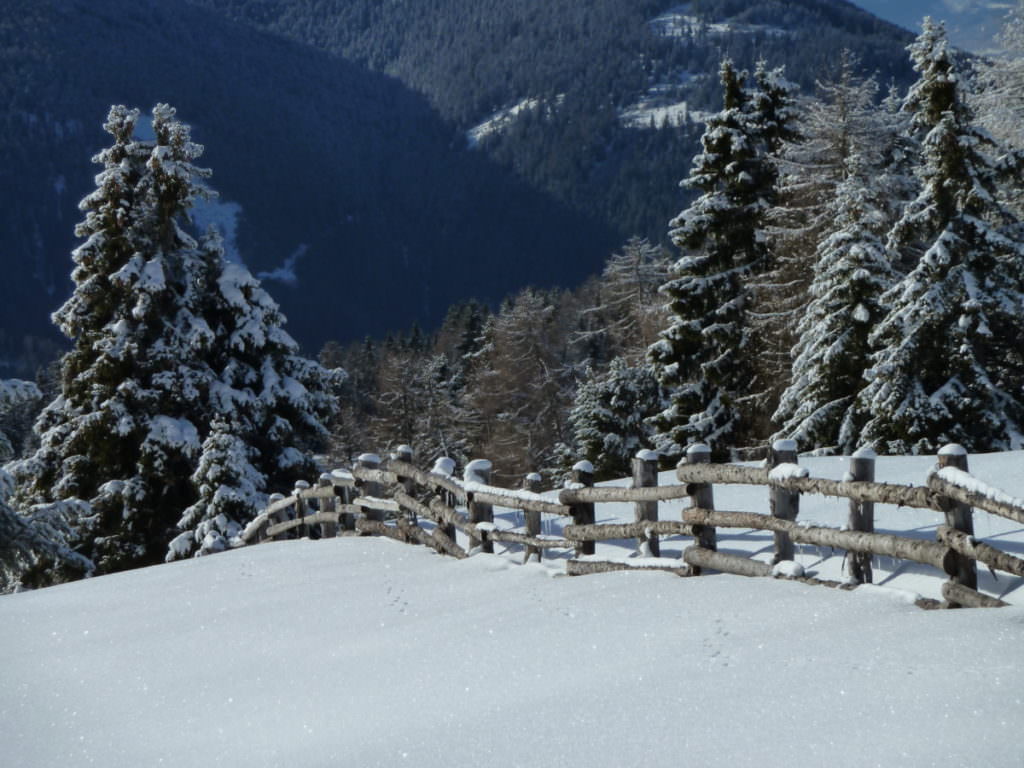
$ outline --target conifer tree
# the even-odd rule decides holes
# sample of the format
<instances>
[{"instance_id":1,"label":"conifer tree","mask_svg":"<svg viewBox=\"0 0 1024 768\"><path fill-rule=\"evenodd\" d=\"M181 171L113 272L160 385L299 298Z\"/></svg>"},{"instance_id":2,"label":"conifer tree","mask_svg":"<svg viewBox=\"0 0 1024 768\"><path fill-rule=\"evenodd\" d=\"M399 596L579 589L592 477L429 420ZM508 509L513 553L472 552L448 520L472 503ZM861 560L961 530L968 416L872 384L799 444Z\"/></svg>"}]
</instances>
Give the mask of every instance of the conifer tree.
<instances>
[{"instance_id":1,"label":"conifer tree","mask_svg":"<svg viewBox=\"0 0 1024 768\"><path fill-rule=\"evenodd\" d=\"M897 280L885 248L884 236L888 225L882 191L872 184L871 169L855 155L848 159L849 174L835 188L833 202L824 210L835 223L837 230L820 242L808 292L810 300L797 325L791 381L783 393L773 419L782 426L776 436L796 440L801 450L833 448L849 453L857 448L852 405L863 384L863 373L870 365L869 331L885 316L880 300L881 294Z\"/></svg>"},{"instance_id":2,"label":"conifer tree","mask_svg":"<svg viewBox=\"0 0 1024 768\"><path fill-rule=\"evenodd\" d=\"M727 58L720 68L724 109L709 119L702 140L703 151L694 158L693 169L683 184L701 191L700 197L671 222L670 238L685 254L672 266L671 277L661 288L672 314L671 324L650 349L650 359L659 366L661 384L670 392L671 405L652 419L658 448L667 458L678 458L690 442L708 442L720 458L751 432L751 403L742 401L754 378L755 368L751 346L750 279L768 269L769 257L764 229L765 216L774 194L775 173L768 153L783 134L783 122L788 119L789 108L779 101L788 92L777 73L759 69L757 90L745 89L746 73L738 73Z\"/></svg>"},{"instance_id":3,"label":"conifer tree","mask_svg":"<svg viewBox=\"0 0 1024 768\"><path fill-rule=\"evenodd\" d=\"M652 429L646 420L662 406L664 398L653 367L643 360L632 366L623 358L617 357L611 361L607 371L600 373L590 369L579 387L568 420L572 434L573 449L563 448L563 466L566 471L579 460L586 459L594 465L596 479L606 479L628 475L631 468L630 462L638 450L652 447Z\"/></svg>"},{"instance_id":4,"label":"conifer tree","mask_svg":"<svg viewBox=\"0 0 1024 768\"><path fill-rule=\"evenodd\" d=\"M280 372L273 344L296 350L286 333L259 314L276 312L276 306L225 265L218 236L209 234L198 241L189 234L188 212L196 199L210 194L203 183L210 172L194 165L202 150L168 105L157 105L152 112L153 141L134 137L139 111L112 106L105 128L115 141L94 159L103 166L95 190L80 203L86 217L75 233L85 241L73 252L75 292L53 317L59 328L73 341L72 350L61 360L61 393L40 415L35 428L42 445L34 455L14 465L18 506L84 504L70 536L73 546L102 573L162 560L183 511L197 500L192 478L212 423L219 415L249 428L238 435L244 440L256 434L279 447L260 453L284 472L304 461L290 440L291 416L298 422L322 405L324 395L303 386L304 376ZM237 353L249 344L258 377L248 377ZM233 319L215 309L230 305ZM252 407L253 425L241 418ZM308 366L296 357L295 368ZM314 427L308 418L302 428Z\"/></svg>"},{"instance_id":5,"label":"conifer tree","mask_svg":"<svg viewBox=\"0 0 1024 768\"><path fill-rule=\"evenodd\" d=\"M881 299L890 312L869 337L875 352L868 384L858 396L857 409L867 419L859 440L887 452L932 452L946 442L957 442L974 451L1016 447L1024 420L1024 359L1018 342L1024 330L1024 296L1021 292L1024 252L1018 220L998 200L997 189L1001 168L988 154L996 149L987 133L976 128L943 27L926 18L921 36L909 48L919 78L904 102L915 129L923 136L922 190L892 230L890 248L920 257L915 267Z\"/></svg>"}]
</instances>

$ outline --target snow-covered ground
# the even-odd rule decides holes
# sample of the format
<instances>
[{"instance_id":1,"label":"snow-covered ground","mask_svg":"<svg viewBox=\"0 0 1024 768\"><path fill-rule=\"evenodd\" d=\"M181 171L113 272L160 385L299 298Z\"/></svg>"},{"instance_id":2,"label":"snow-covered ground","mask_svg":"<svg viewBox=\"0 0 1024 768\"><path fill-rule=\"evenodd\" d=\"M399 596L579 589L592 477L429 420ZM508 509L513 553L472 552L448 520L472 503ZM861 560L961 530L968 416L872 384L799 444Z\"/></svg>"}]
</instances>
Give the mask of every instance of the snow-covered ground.
<instances>
[{"instance_id":1,"label":"snow-covered ground","mask_svg":"<svg viewBox=\"0 0 1024 768\"><path fill-rule=\"evenodd\" d=\"M499 553L455 561L416 547L374 538L282 542L0 598L0 764L14 766L419 766L729 766L1022 766L1024 717L1024 606L992 610L920 611L903 591L940 578L902 569L880 587L844 592L789 582L715 575L684 579L663 573L620 573L564 578L560 559L519 566L520 558ZM970 457L974 473L1016 496L1024 496L1024 453ZM879 527L933 534L935 521L915 510L889 511L879 509ZM901 459L880 462L879 480L922 481L930 459ZM718 508L764 510L763 488L715 489ZM1019 552L1024 548L1024 530L976 515L979 533ZM721 548L767 553L770 542L759 534L719 531ZM821 501L804 499L800 517L828 522L842 514ZM803 550L800 556L826 575L840 558ZM842 475L844 460L811 459L812 474ZM1016 582L1002 575L996 592L1020 601ZM628 507L598 506L598 518L629 517ZM627 556L627 546L606 549Z\"/></svg>"}]
</instances>

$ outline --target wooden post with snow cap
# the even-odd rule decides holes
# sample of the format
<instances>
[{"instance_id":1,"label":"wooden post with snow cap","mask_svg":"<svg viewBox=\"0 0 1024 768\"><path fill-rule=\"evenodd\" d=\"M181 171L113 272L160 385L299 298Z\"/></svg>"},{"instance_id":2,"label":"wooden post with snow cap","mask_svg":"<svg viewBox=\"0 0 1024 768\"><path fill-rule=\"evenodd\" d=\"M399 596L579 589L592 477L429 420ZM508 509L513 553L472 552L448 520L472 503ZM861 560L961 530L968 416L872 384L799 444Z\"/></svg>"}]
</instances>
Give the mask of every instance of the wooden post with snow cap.
<instances>
[{"instance_id":1,"label":"wooden post with snow cap","mask_svg":"<svg viewBox=\"0 0 1024 768\"><path fill-rule=\"evenodd\" d=\"M357 481L357 487L360 491L360 495L377 498L381 498L383 494L380 483L373 481ZM377 454L365 453L357 457L356 463L358 467L366 469L380 469L381 459ZM367 520L380 522L384 521L384 510L364 509L364 514Z\"/></svg>"},{"instance_id":2,"label":"wooden post with snow cap","mask_svg":"<svg viewBox=\"0 0 1024 768\"><path fill-rule=\"evenodd\" d=\"M572 469L571 483L578 487L594 487L594 469L591 462L584 460L575 464ZM573 520L575 525L593 525L595 521L595 505L591 503L578 503L571 506ZM592 540L577 543L576 550L576 555L594 555L596 550L596 542Z\"/></svg>"},{"instance_id":3,"label":"wooden post with snow cap","mask_svg":"<svg viewBox=\"0 0 1024 768\"><path fill-rule=\"evenodd\" d=\"M951 553L947 570L951 583L973 590L977 590L977 574L975 561L961 554ZM969 505L947 498L944 502L946 525L969 536L974 535L973 512ZM954 467L964 472L968 472L968 459L967 452L961 445L951 444L943 447L938 454L938 468ZM952 600L948 601L949 607L960 607L960 603Z\"/></svg>"},{"instance_id":4,"label":"wooden post with snow cap","mask_svg":"<svg viewBox=\"0 0 1024 768\"><path fill-rule=\"evenodd\" d=\"M436 459L430 474L449 479L453 477L456 468L456 464L454 460L446 456L443 456ZM443 533L454 543L456 540L456 526L452 523L442 523L438 523ZM446 491L440 491L441 501L448 507L454 509L455 505L455 500L450 492Z\"/></svg>"},{"instance_id":5,"label":"wooden post with snow cap","mask_svg":"<svg viewBox=\"0 0 1024 768\"><path fill-rule=\"evenodd\" d=\"M659 457L656 451L640 450L631 461L633 488L654 487L658 486L658 469ZM646 521L658 522L658 501L640 501L635 503L635 519L638 523ZM642 550L645 544L651 556L660 557L660 544L658 536L654 533L649 534L645 531L637 540L638 546Z\"/></svg>"},{"instance_id":6,"label":"wooden post with snow cap","mask_svg":"<svg viewBox=\"0 0 1024 768\"><path fill-rule=\"evenodd\" d=\"M799 493L773 487L770 491L770 507L772 516L781 520L795 521L799 511ZM769 464L773 471L783 465L796 465L798 462L796 441L791 440L776 440L769 451ZM784 561L792 561L795 556L794 545L788 534L781 532L774 532L775 545L774 564Z\"/></svg>"},{"instance_id":7,"label":"wooden post with snow cap","mask_svg":"<svg viewBox=\"0 0 1024 768\"><path fill-rule=\"evenodd\" d=\"M337 521L329 521L323 520L320 525L320 534L321 538L333 538L337 536L338 526ZM319 512L337 512L337 497L331 496L329 497L323 497L318 500ZM324 489L334 487L329 473L322 473L318 480L318 487Z\"/></svg>"},{"instance_id":8,"label":"wooden post with snow cap","mask_svg":"<svg viewBox=\"0 0 1024 768\"><path fill-rule=\"evenodd\" d=\"M278 523L283 522L287 520L287 508L282 508L273 514L268 516L269 528ZM282 501L287 497L280 493L273 493L268 499L268 506L272 506L276 503ZM273 536L271 540L278 541L286 539L288 536L287 531Z\"/></svg>"},{"instance_id":9,"label":"wooden post with snow cap","mask_svg":"<svg viewBox=\"0 0 1024 768\"><path fill-rule=\"evenodd\" d=\"M391 453L394 460L408 464L412 464L414 455L414 450L411 446L402 444ZM399 477L399 482L405 492L410 496L414 495L416 484L414 479L410 477ZM415 511L409 511L408 513L410 520L413 525L418 525L418 520Z\"/></svg>"},{"instance_id":10,"label":"wooden post with snow cap","mask_svg":"<svg viewBox=\"0 0 1024 768\"><path fill-rule=\"evenodd\" d=\"M877 455L871 447L861 447L851 457L849 472L843 481L855 482L862 481L871 482L875 481L875 463ZM869 501L860 502L851 498L849 504L848 530L853 531L874 533L874 503ZM847 556L850 577L853 582L871 584L873 579L871 554L866 552L849 552Z\"/></svg>"},{"instance_id":11,"label":"wooden post with snow cap","mask_svg":"<svg viewBox=\"0 0 1024 768\"><path fill-rule=\"evenodd\" d=\"M311 487L309 482L303 480L299 480L294 483L293 494L296 498L294 507L296 520L303 521L308 515L310 511L309 502L301 497L301 493ZM309 526L304 524L295 528L297 538L310 538Z\"/></svg>"},{"instance_id":12,"label":"wooden post with snow cap","mask_svg":"<svg viewBox=\"0 0 1024 768\"><path fill-rule=\"evenodd\" d=\"M538 537L541 532L541 512L534 510L525 510L526 531L529 536ZM523 479L523 489L532 493L541 493L542 476L537 473L530 473ZM541 562L543 549L527 544L524 556L524 563L528 562L531 556L535 554L538 562Z\"/></svg>"},{"instance_id":13,"label":"wooden post with snow cap","mask_svg":"<svg viewBox=\"0 0 1024 768\"><path fill-rule=\"evenodd\" d=\"M714 497L712 483L689 483L686 490L690 498L691 507L709 510L714 510ZM707 444L697 443L688 446L685 456L681 463L690 465L697 464L711 464L711 449ZM713 551L717 551L717 538L716 529L710 526L700 525L693 528L696 546ZM695 574L699 574L699 568L695 568Z\"/></svg>"},{"instance_id":14,"label":"wooden post with snow cap","mask_svg":"<svg viewBox=\"0 0 1024 768\"><path fill-rule=\"evenodd\" d=\"M463 478L465 483L476 483L488 486L493 466L489 460L483 459L477 459L468 463L464 469ZM469 516L469 522L476 524L493 524L493 505L478 502L474 500L474 493L467 487L467 504ZM481 530L480 538L470 536L470 549L479 545L483 553L493 553L494 549L492 540L487 536L485 531Z\"/></svg>"},{"instance_id":15,"label":"wooden post with snow cap","mask_svg":"<svg viewBox=\"0 0 1024 768\"><path fill-rule=\"evenodd\" d=\"M350 511L354 490L349 484L336 486L335 492L338 496L334 504L340 504L343 509L339 516L339 532L355 530L355 515ZM351 481L351 476L347 469L334 469L330 474L332 481L337 478L340 482L346 480Z\"/></svg>"}]
</instances>

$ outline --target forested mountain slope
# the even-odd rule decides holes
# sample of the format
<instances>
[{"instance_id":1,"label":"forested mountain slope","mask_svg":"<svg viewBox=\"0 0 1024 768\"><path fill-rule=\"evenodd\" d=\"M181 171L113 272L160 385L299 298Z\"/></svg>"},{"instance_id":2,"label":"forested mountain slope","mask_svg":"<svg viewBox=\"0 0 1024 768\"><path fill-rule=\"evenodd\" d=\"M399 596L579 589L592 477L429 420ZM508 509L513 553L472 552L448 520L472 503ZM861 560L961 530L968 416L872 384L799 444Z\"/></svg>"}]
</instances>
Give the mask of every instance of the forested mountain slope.
<instances>
[{"instance_id":1,"label":"forested mountain slope","mask_svg":"<svg viewBox=\"0 0 1024 768\"><path fill-rule=\"evenodd\" d=\"M570 284L597 266L617 240L602 224L569 211L462 145L461 135L422 98L394 79L292 41L267 34L186 3L127 0L0 0L0 251L6 277L0 284L0 357L5 375L27 375L58 339L48 316L67 297L78 200L93 187L91 156L104 145L103 120L112 102L147 109L159 101L171 103L207 150L203 162L214 170L211 185L221 193L220 203L203 217L219 219L237 240L237 250L254 272L272 272L285 263L298 279L267 283L290 319L289 330L311 350L328 338L348 338L439 319L452 301L470 294L497 301L513 284Z\"/></svg>"},{"instance_id":2,"label":"forested mountain slope","mask_svg":"<svg viewBox=\"0 0 1024 768\"><path fill-rule=\"evenodd\" d=\"M159 101L172 103L206 149L222 205L202 218L220 220L254 272L274 273L285 280L268 286L289 315L291 332L311 351L327 339L348 339L439 321L450 303L471 296L490 302L528 283L572 285L596 269L610 250L634 233L665 241L666 223L686 201L678 185L698 144L703 110L717 108L716 68L726 53L746 67L762 56L808 88L831 67L843 46L858 51L866 69L909 82L905 33L840 0L701 0L680 6L666 0L550 0L440 0L436 2L357 0L63 0L0 0L0 249L9 273L0 290L0 356L8 374L23 374L50 351L37 338L57 340L46 318L67 294L76 205L95 171L87 160L103 144L100 123L111 102L147 108Z\"/></svg>"}]
</instances>

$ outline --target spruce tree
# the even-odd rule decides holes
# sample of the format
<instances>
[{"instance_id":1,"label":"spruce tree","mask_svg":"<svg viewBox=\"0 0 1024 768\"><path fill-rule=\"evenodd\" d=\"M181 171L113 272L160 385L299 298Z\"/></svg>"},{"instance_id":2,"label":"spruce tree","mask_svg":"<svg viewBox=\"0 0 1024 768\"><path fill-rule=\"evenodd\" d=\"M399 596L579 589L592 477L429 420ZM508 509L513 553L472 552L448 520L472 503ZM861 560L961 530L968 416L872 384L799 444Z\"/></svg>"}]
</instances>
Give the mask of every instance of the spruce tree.
<instances>
[{"instance_id":1,"label":"spruce tree","mask_svg":"<svg viewBox=\"0 0 1024 768\"><path fill-rule=\"evenodd\" d=\"M897 279L885 248L884 237L888 222L884 207L884 191L873 184L870 168L855 155L847 160L849 175L834 188L834 200L825 210L837 230L820 242L808 292L810 300L797 323L791 381L783 393L773 419L782 426L776 436L796 440L801 450L829 448L850 452L856 449L856 427L851 406L863 385L863 372L870 366L869 332L885 313L879 298Z\"/></svg>"},{"instance_id":2,"label":"spruce tree","mask_svg":"<svg viewBox=\"0 0 1024 768\"><path fill-rule=\"evenodd\" d=\"M247 274L237 275L224 261L219 239L213 232L198 240L189 234L188 212L196 199L210 194L203 182L210 172L194 165L202 151L168 105L157 105L152 112L153 141L134 137L139 111L112 106L105 128L115 141L94 159L103 166L95 190L80 203L86 215L75 231L85 241L73 252L75 292L53 316L58 326L74 343L61 362L61 393L36 420L40 448L30 457L13 465L19 507L80 504L79 521L72 521L72 545L102 573L162 561L183 511L197 501L193 477L212 423L222 415L244 441L263 440L256 448L279 475L308 464L290 438L295 423L304 430L316 428L312 415L328 395L306 386L308 362L296 357L281 370L274 345L294 353L296 347L279 326L267 321L277 309Z\"/></svg>"},{"instance_id":3,"label":"spruce tree","mask_svg":"<svg viewBox=\"0 0 1024 768\"><path fill-rule=\"evenodd\" d=\"M724 108L709 119L702 140L703 151L695 157L690 175L682 184L699 190L702 194L671 223L670 238L685 254L671 268L671 277L661 288L672 314L670 325L650 348L648 357L659 367L661 384L670 392L671 405L652 419L657 447L669 459L678 459L690 442L708 442L718 457L726 457L733 446L751 434L752 402L743 400L756 374L751 345L750 282L769 267L769 254L764 230L765 216L773 198L775 175L769 153L781 134L790 109L777 101L786 91L776 73L759 70L759 89L745 89L746 73L737 72L727 58L720 69Z\"/></svg>"},{"instance_id":4,"label":"spruce tree","mask_svg":"<svg viewBox=\"0 0 1024 768\"><path fill-rule=\"evenodd\" d=\"M917 265L881 298L889 313L871 334L870 341L875 350L869 383L858 396L857 409L867 419L859 440L887 452L931 452L948 442L957 442L974 451L1016 448L1024 421L1024 359L1018 342L1024 330L1024 299L1021 276L1024 271L1024 248L1017 219L999 201L997 190L1002 168L989 154L996 149L987 133L976 128L943 27L926 18L921 36L909 48L919 78L904 101L913 126L923 137L922 189L892 231L889 246Z\"/></svg>"},{"instance_id":5,"label":"spruce tree","mask_svg":"<svg viewBox=\"0 0 1024 768\"><path fill-rule=\"evenodd\" d=\"M574 404L568 416L573 442L573 449L563 448L563 466L566 471L579 460L586 459L593 464L596 478L600 480L629 475L632 461L638 450L652 447L652 429L646 420L663 404L663 395L653 367L644 361L631 366L624 358L618 357L611 361L607 371L601 373L589 370L577 391Z\"/></svg>"}]
</instances>

